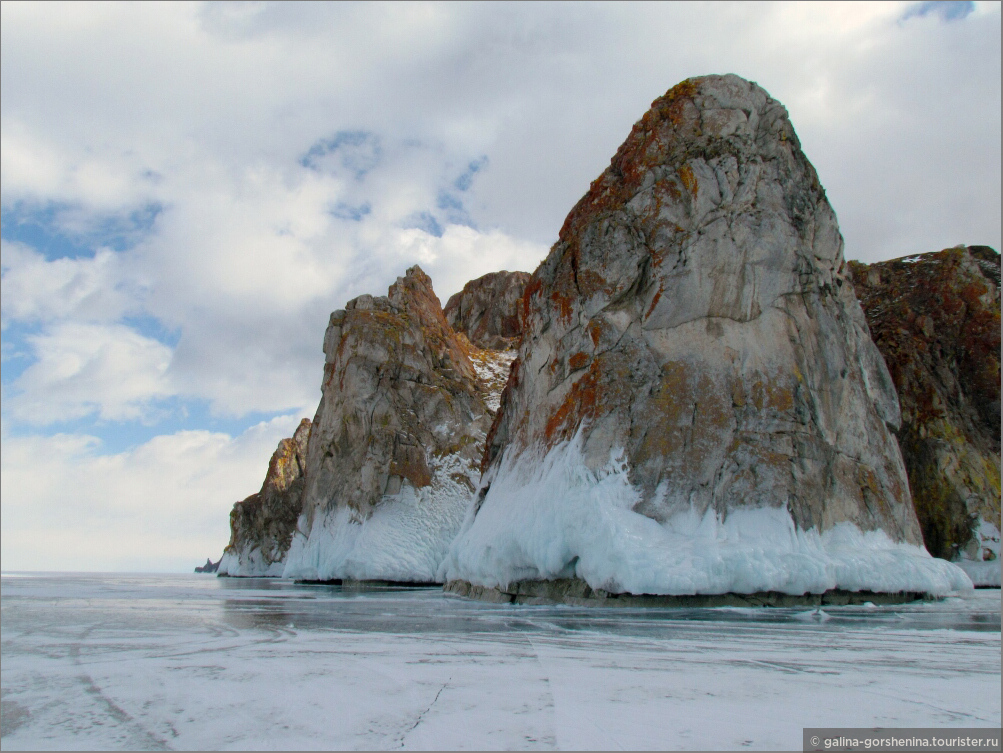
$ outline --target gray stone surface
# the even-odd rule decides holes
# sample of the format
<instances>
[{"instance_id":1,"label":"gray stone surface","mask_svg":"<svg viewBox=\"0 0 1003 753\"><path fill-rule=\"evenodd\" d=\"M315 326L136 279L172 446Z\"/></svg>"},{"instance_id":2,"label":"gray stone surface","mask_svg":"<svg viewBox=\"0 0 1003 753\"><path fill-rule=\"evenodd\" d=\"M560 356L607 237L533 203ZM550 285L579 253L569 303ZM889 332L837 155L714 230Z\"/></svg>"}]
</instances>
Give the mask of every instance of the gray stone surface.
<instances>
[{"instance_id":1,"label":"gray stone surface","mask_svg":"<svg viewBox=\"0 0 1003 753\"><path fill-rule=\"evenodd\" d=\"M386 297L360 296L332 314L323 345L326 358L321 401L316 414L307 453L303 509L282 575L303 580L370 580L426 583L435 581L437 567L459 528L478 479L480 454L493 415L485 403L486 389L469 357L470 344L448 326L427 275L415 265L390 288Z\"/></svg>"},{"instance_id":2,"label":"gray stone surface","mask_svg":"<svg viewBox=\"0 0 1003 753\"><path fill-rule=\"evenodd\" d=\"M418 490L431 484L430 456L457 455L476 459L490 419L472 363L443 315L429 277L417 265L390 287L387 297L360 296L332 314L324 339L325 365L322 395L308 449L305 509L307 529L317 514L346 506L361 520L366 519L382 496L396 494L405 481Z\"/></svg>"},{"instance_id":3,"label":"gray stone surface","mask_svg":"<svg viewBox=\"0 0 1003 753\"><path fill-rule=\"evenodd\" d=\"M825 530L848 520L864 530L882 529L895 541L923 543L893 430L900 425L899 402L885 363L869 337L867 325L847 275L836 217L782 105L756 85L732 75L688 79L654 102L602 174L567 217L558 240L525 289L525 335L483 457L488 481L504 452L542 451L581 432L586 463L599 470L616 447L624 450L632 482L643 494L635 511L662 522L681 510L719 512L752 507L786 507L799 528Z\"/></svg>"},{"instance_id":4,"label":"gray stone surface","mask_svg":"<svg viewBox=\"0 0 1003 753\"><path fill-rule=\"evenodd\" d=\"M311 421L303 418L292 438L282 439L270 460L266 477L259 492L234 505L230 515L231 537L221 560L214 565L209 561L195 572L217 572L221 575L242 576L280 575L282 563L289 548L302 507L307 444L311 431Z\"/></svg>"},{"instance_id":5,"label":"gray stone surface","mask_svg":"<svg viewBox=\"0 0 1003 753\"><path fill-rule=\"evenodd\" d=\"M522 334L519 310L525 287L530 278L530 273L502 271L488 274L467 283L461 291L451 296L444 309L446 319L455 331L463 333L476 346L483 349L504 350L517 347Z\"/></svg>"}]
</instances>

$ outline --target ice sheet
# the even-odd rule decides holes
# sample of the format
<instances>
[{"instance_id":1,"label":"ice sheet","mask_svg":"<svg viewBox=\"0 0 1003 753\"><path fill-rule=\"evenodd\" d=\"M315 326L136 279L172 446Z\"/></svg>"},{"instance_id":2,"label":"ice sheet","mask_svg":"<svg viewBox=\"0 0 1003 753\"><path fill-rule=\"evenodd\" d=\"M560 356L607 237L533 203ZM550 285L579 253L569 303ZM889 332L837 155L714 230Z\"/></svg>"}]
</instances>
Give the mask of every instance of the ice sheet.
<instances>
[{"instance_id":1,"label":"ice sheet","mask_svg":"<svg viewBox=\"0 0 1003 753\"><path fill-rule=\"evenodd\" d=\"M5 717L17 725L3 736L3 749L74 748L109 749L800 749L803 726L998 726L1000 722L1000 591L979 591L940 602L898 606L827 608L824 613L794 609L588 609L491 605L447 597L438 590L360 592L274 580L217 579L210 576L48 576L16 578L2 577L2 681Z\"/></svg>"},{"instance_id":2,"label":"ice sheet","mask_svg":"<svg viewBox=\"0 0 1003 753\"><path fill-rule=\"evenodd\" d=\"M504 586L515 581L578 576L599 590L640 594L708 594L774 591L791 594L820 593L833 588L889 592L912 591L941 595L972 589L971 581L959 567L932 557L922 548L892 541L883 531L864 532L846 522L824 532L799 530L785 508L762 508L732 511L723 521L712 509L702 516L684 512L664 525L632 511L640 497L629 481L626 463L614 454L607 466L595 473L584 464L578 438L553 447L542 459L533 451L503 457L477 515L470 514L439 571L440 580L460 579L487 586Z\"/></svg>"}]
</instances>

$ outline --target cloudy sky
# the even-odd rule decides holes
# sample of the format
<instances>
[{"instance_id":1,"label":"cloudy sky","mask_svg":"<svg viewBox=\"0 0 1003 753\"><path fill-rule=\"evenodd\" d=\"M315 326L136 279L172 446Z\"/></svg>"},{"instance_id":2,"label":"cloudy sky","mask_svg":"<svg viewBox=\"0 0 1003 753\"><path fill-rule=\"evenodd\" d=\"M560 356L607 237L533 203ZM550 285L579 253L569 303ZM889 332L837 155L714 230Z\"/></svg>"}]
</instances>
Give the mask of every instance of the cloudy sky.
<instances>
[{"instance_id":1,"label":"cloudy sky","mask_svg":"<svg viewBox=\"0 0 1003 753\"><path fill-rule=\"evenodd\" d=\"M317 407L323 360L321 344L328 313L362 292L380 294L414 262L430 274L443 301L469 279L500 268L534 270L566 216L655 97L690 75L733 72L758 82L785 106L840 218L848 258L873 261L965 243L1000 246L1000 4L994 3L769 4L323 3L102 4L2 2L0 77L2 237L2 569L186 571L226 545L230 505L259 489L271 450Z\"/></svg>"}]
</instances>

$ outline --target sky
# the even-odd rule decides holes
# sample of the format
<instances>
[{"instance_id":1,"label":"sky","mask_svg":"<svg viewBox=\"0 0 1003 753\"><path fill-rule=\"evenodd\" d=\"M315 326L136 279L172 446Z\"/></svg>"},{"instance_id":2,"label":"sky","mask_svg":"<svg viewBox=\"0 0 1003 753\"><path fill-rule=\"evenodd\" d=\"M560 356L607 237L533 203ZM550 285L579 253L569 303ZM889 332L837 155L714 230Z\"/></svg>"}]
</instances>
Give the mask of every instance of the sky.
<instances>
[{"instance_id":1,"label":"sky","mask_svg":"<svg viewBox=\"0 0 1003 753\"><path fill-rule=\"evenodd\" d=\"M1000 3L303 3L4 3L0 4L0 389L0 567L9 570L182 572L220 554L229 537L228 513L234 502L258 491L275 444L317 409L323 365L322 340L329 313L361 293L379 294L416 262L429 274L443 303L468 280L498 269L533 271L553 243L564 218L655 98L688 76L731 72L757 82L784 105L839 217L847 258L870 262L962 244L1001 245Z\"/></svg>"}]
</instances>

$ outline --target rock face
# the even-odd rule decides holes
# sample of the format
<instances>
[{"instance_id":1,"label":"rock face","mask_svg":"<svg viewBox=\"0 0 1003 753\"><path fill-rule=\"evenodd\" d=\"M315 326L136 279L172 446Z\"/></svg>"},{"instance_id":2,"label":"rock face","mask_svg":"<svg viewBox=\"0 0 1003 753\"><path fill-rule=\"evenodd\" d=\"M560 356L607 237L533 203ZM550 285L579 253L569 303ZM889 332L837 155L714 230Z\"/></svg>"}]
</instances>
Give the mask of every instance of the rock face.
<instances>
[{"instance_id":1,"label":"rock face","mask_svg":"<svg viewBox=\"0 0 1003 753\"><path fill-rule=\"evenodd\" d=\"M523 339L485 449L479 498L440 575L490 588L528 579L578 578L608 593L696 594L848 590L944 592L971 584L960 570L925 553L895 435L901 419L895 389L848 280L836 217L781 105L756 85L731 75L685 80L653 103L602 174L570 213L550 254L533 275L523 296Z\"/></svg>"},{"instance_id":2,"label":"rock face","mask_svg":"<svg viewBox=\"0 0 1003 753\"><path fill-rule=\"evenodd\" d=\"M287 577L318 580L341 579L430 582L460 525L477 481L481 449L491 419L476 372L462 341L447 323L428 276L414 266L390 288L387 297L360 296L332 314L323 345L326 358L321 402L313 423L306 460L303 512L282 573Z\"/></svg>"},{"instance_id":3,"label":"rock face","mask_svg":"<svg viewBox=\"0 0 1003 753\"><path fill-rule=\"evenodd\" d=\"M205 565L195 567L193 572L209 574L217 572L220 564L220 562L213 563L211 558L207 558Z\"/></svg>"},{"instance_id":4,"label":"rock face","mask_svg":"<svg viewBox=\"0 0 1003 753\"><path fill-rule=\"evenodd\" d=\"M869 265L850 262L855 288L865 311L872 336L889 368L901 402L902 424L898 434L916 510L927 549L937 557L963 560L967 571L979 582L978 569L966 563L991 561L996 586L999 582L1000 480L1000 256L989 247L956 248Z\"/></svg>"},{"instance_id":5,"label":"rock face","mask_svg":"<svg viewBox=\"0 0 1003 753\"><path fill-rule=\"evenodd\" d=\"M235 504L230 514L231 538L217 567L218 574L234 576L281 576L284 566L284 562L302 507L307 448L312 423L307 419L303 419L292 438L282 439L270 460L265 480L260 491Z\"/></svg>"},{"instance_id":6,"label":"rock face","mask_svg":"<svg viewBox=\"0 0 1003 753\"><path fill-rule=\"evenodd\" d=\"M451 296L444 310L446 319L455 331L465 334L472 343L481 349L506 350L516 347L522 334L519 312L519 307L525 287L531 277L528 273L503 271L488 274L467 283L461 291Z\"/></svg>"}]
</instances>

